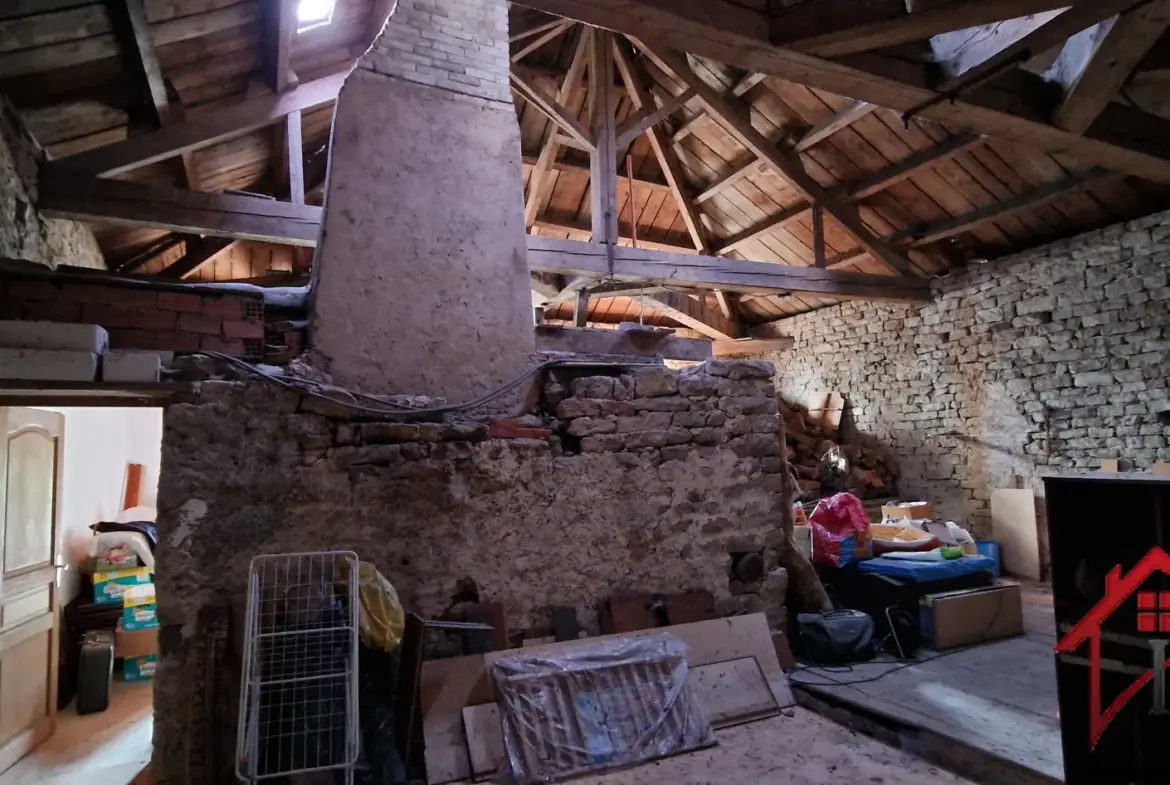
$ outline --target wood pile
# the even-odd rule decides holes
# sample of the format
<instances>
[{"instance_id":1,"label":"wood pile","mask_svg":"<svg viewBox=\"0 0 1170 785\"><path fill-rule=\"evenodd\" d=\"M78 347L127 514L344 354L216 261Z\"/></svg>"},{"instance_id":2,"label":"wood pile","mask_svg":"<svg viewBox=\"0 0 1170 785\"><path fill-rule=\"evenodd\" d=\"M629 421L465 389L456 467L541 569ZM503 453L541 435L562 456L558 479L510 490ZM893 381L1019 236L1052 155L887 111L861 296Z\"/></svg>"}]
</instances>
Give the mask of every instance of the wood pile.
<instances>
[{"instance_id":1,"label":"wood pile","mask_svg":"<svg viewBox=\"0 0 1170 785\"><path fill-rule=\"evenodd\" d=\"M894 468L877 450L850 443L841 444L840 429L814 420L803 406L789 404L780 399L780 412L785 421L788 459L798 491L797 501L810 502L843 489L862 499L880 498L894 496L897 476ZM849 466L840 479L841 488L831 488L833 474L825 468L824 456L837 447Z\"/></svg>"}]
</instances>

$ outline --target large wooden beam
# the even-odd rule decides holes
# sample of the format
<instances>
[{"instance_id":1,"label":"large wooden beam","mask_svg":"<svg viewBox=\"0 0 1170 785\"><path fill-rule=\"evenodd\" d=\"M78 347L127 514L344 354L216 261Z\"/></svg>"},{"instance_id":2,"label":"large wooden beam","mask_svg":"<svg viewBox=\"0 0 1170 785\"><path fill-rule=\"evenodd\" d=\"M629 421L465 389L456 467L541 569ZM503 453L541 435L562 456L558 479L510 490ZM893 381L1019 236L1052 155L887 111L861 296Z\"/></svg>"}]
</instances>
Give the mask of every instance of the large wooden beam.
<instances>
[{"instance_id":1,"label":"large wooden beam","mask_svg":"<svg viewBox=\"0 0 1170 785\"><path fill-rule=\"evenodd\" d=\"M616 102L609 87L613 82L612 34L607 30L595 30L590 43L589 84L590 115L595 146L591 153L590 204L594 243L617 244L619 223L617 191Z\"/></svg>"},{"instance_id":2,"label":"large wooden beam","mask_svg":"<svg viewBox=\"0 0 1170 785\"><path fill-rule=\"evenodd\" d=\"M286 203L266 198L226 194L218 194L148 186L137 183L109 179L64 177L41 173L38 207L45 216L152 228L194 234L304 246L316 246L323 208Z\"/></svg>"},{"instance_id":3,"label":"large wooden beam","mask_svg":"<svg viewBox=\"0 0 1170 785\"><path fill-rule=\"evenodd\" d=\"M854 273L758 262L749 262L709 256L658 252L641 249L618 247L613 250L613 279L628 281L643 280L687 288L716 289L752 293L805 292L831 298L903 301L930 301L930 281L925 279ZM530 270L571 275L608 276L610 272L606 249L596 244L528 236L528 263Z\"/></svg>"},{"instance_id":4,"label":"large wooden beam","mask_svg":"<svg viewBox=\"0 0 1170 785\"><path fill-rule=\"evenodd\" d=\"M1058 127L1078 133L1088 129L1124 84L1137 66L1170 25L1170 0L1155 0L1133 10L1102 22L1070 38L1049 75L1064 88L1064 99L1053 115L1053 123Z\"/></svg>"},{"instance_id":5,"label":"large wooden beam","mask_svg":"<svg viewBox=\"0 0 1170 785\"><path fill-rule=\"evenodd\" d=\"M954 135L935 147L917 152L903 160L872 174L831 189L833 193L851 202L857 202L908 178L918 172L931 167L983 142L986 138L976 134L965 132ZM814 208L810 202L800 202L727 239L714 253L722 255L738 250L745 245L792 222L806 218Z\"/></svg>"},{"instance_id":6,"label":"large wooden beam","mask_svg":"<svg viewBox=\"0 0 1170 785\"><path fill-rule=\"evenodd\" d=\"M183 280L196 272L196 271L233 247L239 241L221 237L197 237L187 240L185 255L163 269L158 273L158 277L174 280Z\"/></svg>"},{"instance_id":7,"label":"large wooden beam","mask_svg":"<svg viewBox=\"0 0 1170 785\"><path fill-rule=\"evenodd\" d=\"M590 241L592 237L592 229L590 225L580 222L553 219L546 215L537 220L532 228L543 230L568 233L572 239L583 241ZM683 244L683 238L679 238L679 242L665 242L649 240L639 236L638 241L638 247L654 250L673 252L692 253L697 253L690 245ZM632 243L632 234L630 225L626 222L619 222L619 244Z\"/></svg>"},{"instance_id":8,"label":"large wooden beam","mask_svg":"<svg viewBox=\"0 0 1170 785\"><path fill-rule=\"evenodd\" d=\"M551 168L555 165L560 149L558 126L550 121L545 131L540 152L534 164L535 168L530 176L528 193L525 204L525 219L527 228L531 230L543 210L551 191L551 179L548 175ZM588 62L592 35L591 27L581 27L574 56L556 97L558 104L566 105L580 84Z\"/></svg>"},{"instance_id":9,"label":"large wooden beam","mask_svg":"<svg viewBox=\"0 0 1170 785\"><path fill-rule=\"evenodd\" d=\"M522 46L515 53L511 54L511 63L518 63L530 54L543 46L550 41L565 33L574 23L570 20L558 20L558 22L546 31L537 36L533 40Z\"/></svg>"},{"instance_id":10,"label":"large wooden beam","mask_svg":"<svg viewBox=\"0 0 1170 785\"><path fill-rule=\"evenodd\" d=\"M298 0L264 0L264 38L265 54L263 64L265 81L271 89L278 93L283 92L296 82L291 82L290 58L297 27L297 12Z\"/></svg>"},{"instance_id":11,"label":"large wooden beam","mask_svg":"<svg viewBox=\"0 0 1170 785\"><path fill-rule=\"evenodd\" d=\"M644 299L651 303L652 307L663 312L673 320L708 337L719 340L729 340L738 336L738 329L734 322L719 311L708 306L705 297L701 294L694 297L673 291L662 292L643 295Z\"/></svg>"},{"instance_id":12,"label":"large wooden beam","mask_svg":"<svg viewBox=\"0 0 1170 785\"><path fill-rule=\"evenodd\" d=\"M876 258L898 273L910 275L913 269L905 258L888 246L865 227L856 208L831 193L808 175L796 154L776 147L748 122L743 120L721 95L696 77L683 57L676 53L664 50L646 49L647 54L663 69L671 72L685 84L696 91L698 98L707 106L709 111L737 140L791 184L793 188L810 202L819 204Z\"/></svg>"},{"instance_id":13,"label":"large wooden beam","mask_svg":"<svg viewBox=\"0 0 1170 785\"><path fill-rule=\"evenodd\" d=\"M797 4L783 10L771 19L772 43L801 52L827 57L833 57L922 40L938 34L1068 6L1068 0L945 0L927 3L923 10L907 10L912 4L904 0L871 0L861 3L850 0L818 0L812 2Z\"/></svg>"},{"instance_id":14,"label":"large wooden beam","mask_svg":"<svg viewBox=\"0 0 1170 785\"><path fill-rule=\"evenodd\" d=\"M660 106L651 101L640 107L639 111L630 116L617 128L617 148L621 149L630 144L638 137L676 112L686 104L694 95L693 91L688 90L670 98Z\"/></svg>"},{"instance_id":15,"label":"large wooden beam","mask_svg":"<svg viewBox=\"0 0 1170 785\"><path fill-rule=\"evenodd\" d=\"M667 359L700 362L711 357L713 346L711 341L679 337L664 331L660 334L634 333L619 329L583 329L539 324L534 330L537 351L598 355L660 356Z\"/></svg>"},{"instance_id":16,"label":"large wooden beam","mask_svg":"<svg viewBox=\"0 0 1170 785\"><path fill-rule=\"evenodd\" d=\"M129 171L259 129L277 122L293 111L307 111L332 102L336 99L347 73L339 73L302 84L281 94L265 95L193 120L173 125L154 133L135 137L49 163L46 167L49 173L102 176L110 176Z\"/></svg>"},{"instance_id":17,"label":"large wooden beam","mask_svg":"<svg viewBox=\"0 0 1170 785\"><path fill-rule=\"evenodd\" d=\"M851 55L832 61L768 44L764 15L744 9L728 10L725 5L694 0L666 3L659 0L523 0L526 5L592 24L601 25L662 45L704 56L750 71L771 75L905 113L939 97L929 67L870 53ZM1113 103L1103 112L1099 121L1083 136L1053 126L1046 115L1037 111L1034 92L1043 89L1043 78L1020 71L1009 81L919 109L920 116L1035 148L1064 153L1083 163L1170 184L1170 147L1163 142L1170 137L1170 120L1142 116L1141 127L1130 126L1133 113Z\"/></svg>"},{"instance_id":18,"label":"large wooden beam","mask_svg":"<svg viewBox=\"0 0 1170 785\"><path fill-rule=\"evenodd\" d=\"M513 69L510 73L510 78L517 91L563 131L586 149L591 150L595 145L592 135L555 97L550 96L534 83L530 81Z\"/></svg>"}]
</instances>

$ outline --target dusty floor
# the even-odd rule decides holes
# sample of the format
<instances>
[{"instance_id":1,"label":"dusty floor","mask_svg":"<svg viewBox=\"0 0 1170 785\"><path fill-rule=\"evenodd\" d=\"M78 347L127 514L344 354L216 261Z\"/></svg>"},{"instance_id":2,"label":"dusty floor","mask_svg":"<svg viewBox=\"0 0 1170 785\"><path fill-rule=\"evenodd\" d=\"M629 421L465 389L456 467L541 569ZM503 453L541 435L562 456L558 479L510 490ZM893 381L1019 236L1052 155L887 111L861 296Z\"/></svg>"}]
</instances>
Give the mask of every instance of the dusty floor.
<instances>
[{"instance_id":1,"label":"dusty floor","mask_svg":"<svg viewBox=\"0 0 1170 785\"><path fill-rule=\"evenodd\" d=\"M152 746L152 686L150 682L127 683L116 680L112 683L110 707L104 712L79 716L71 705L59 713L56 732L47 741L0 776L0 785L128 785L149 762Z\"/></svg>"},{"instance_id":2,"label":"dusty floor","mask_svg":"<svg viewBox=\"0 0 1170 785\"><path fill-rule=\"evenodd\" d=\"M896 669L897 663L877 662L844 669L809 669L794 674L790 683L810 686L813 697L827 697L902 724L924 729L931 738L915 742L929 746L939 739L960 742L951 749L962 748L961 759L948 767L980 779L1014 785L1060 782L1064 780L1054 656L1055 628L1050 591L1043 587L1027 586L1024 593L1025 635L965 650L893 672L877 680L843 686L827 686L871 679ZM922 652L919 659L928 659L934 653Z\"/></svg>"}]
</instances>

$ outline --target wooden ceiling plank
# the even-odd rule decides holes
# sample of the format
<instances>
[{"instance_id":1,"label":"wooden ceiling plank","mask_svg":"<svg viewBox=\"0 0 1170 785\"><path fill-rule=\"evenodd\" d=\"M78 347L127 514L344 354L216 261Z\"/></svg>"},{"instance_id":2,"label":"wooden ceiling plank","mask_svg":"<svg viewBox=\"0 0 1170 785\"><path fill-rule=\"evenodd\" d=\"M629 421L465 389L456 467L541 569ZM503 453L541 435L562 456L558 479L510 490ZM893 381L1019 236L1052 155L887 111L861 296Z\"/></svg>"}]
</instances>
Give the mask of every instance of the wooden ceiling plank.
<instances>
[{"instance_id":1,"label":"wooden ceiling plank","mask_svg":"<svg viewBox=\"0 0 1170 785\"><path fill-rule=\"evenodd\" d=\"M819 0L798 5L779 13L771 21L772 43L800 52L826 57L834 57L923 40L938 34L1060 8L1068 4L1067 0L944 0L919 11L908 11L906 0L877 0L861 4L847 0Z\"/></svg>"},{"instance_id":2,"label":"wooden ceiling plank","mask_svg":"<svg viewBox=\"0 0 1170 785\"><path fill-rule=\"evenodd\" d=\"M686 84L696 90L699 99L705 103L712 115L743 145L777 172L810 202L822 205L827 212L877 258L893 270L905 275L914 274L910 263L865 227L856 209L828 191L808 175L796 154L778 149L749 123L743 122L730 107L725 99L696 77L684 59L676 53L665 50L646 49L647 54L662 67L672 72Z\"/></svg>"},{"instance_id":3,"label":"wooden ceiling plank","mask_svg":"<svg viewBox=\"0 0 1170 785\"><path fill-rule=\"evenodd\" d=\"M574 24L571 20L558 20L557 23L535 39L521 48L515 53L511 55L511 63L518 63L530 54L564 33Z\"/></svg>"},{"instance_id":4,"label":"wooden ceiling plank","mask_svg":"<svg viewBox=\"0 0 1170 785\"><path fill-rule=\"evenodd\" d=\"M1141 61L1170 25L1170 0L1156 0L1103 22L1070 38L1049 75L1054 76L1064 89L1064 99L1053 115L1053 123L1060 128L1079 133L1088 129L1127 80Z\"/></svg>"},{"instance_id":5,"label":"wooden ceiling plank","mask_svg":"<svg viewBox=\"0 0 1170 785\"><path fill-rule=\"evenodd\" d=\"M698 2L659 3L646 0L524 0L527 6L592 24L597 24L740 68L763 73L900 112L918 108L920 116L1036 148L1063 152L1083 163L1161 182L1170 182L1170 149L1151 140L1170 137L1170 122L1143 115L1145 139L1135 140L1134 133L1112 126L1107 134L1097 129L1107 117L1128 122L1131 114L1115 104L1105 109L1098 123L1083 136L1058 128L1037 114L1032 92L1044 79L1021 71L1013 75L1011 84L999 85L997 90L982 90L922 108L925 102L939 98L925 66L870 53L851 55L831 61L771 45L757 27L739 17L723 18L713 13L710 4Z\"/></svg>"},{"instance_id":6,"label":"wooden ceiling plank","mask_svg":"<svg viewBox=\"0 0 1170 785\"><path fill-rule=\"evenodd\" d=\"M38 206L45 216L154 228L170 231L302 246L316 246L322 214L321 207L300 206L258 197L201 192L148 186L137 183L99 178L47 176L43 171L40 181Z\"/></svg>"},{"instance_id":7,"label":"wooden ceiling plank","mask_svg":"<svg viewBox=\"0 0 1170 785\"><path fill-rule=\"evenodd\" d=\"M133 170L177 155L246 134L278 121L293 111L312 109L335 100L347 74L340 73L302 84L284 93L261 96L193 120L175 124L152 134L140 136L53 162L46 166L51 173L102 176L110 176Z\"/></svg>"},{"instance_id":8,"label":"wooden ceiling plank","mask_svg":"<svg viewBox=\"0 0 1170 785\"><path fill-rule=\"evenodd\" d=\"M114 272L118 274L127 274L132 273L150 264L179 245L195 237L191 235L171 234L152 244L147 248L122 262L111 266Z\"/></svg>"},{"instance_id":9,"label":"wooden ceiling plank","mask_svg":"<svg viewBox=\"0 0 1170 785\"><path fill-rule=\"evenodd\" d=\"M235 246L238 241L229 238L215 237L198 237L188 241L186 252L183 256L157 273L158 277L173 280L181 280L189 277L205 265L212 262L219 256Z\"/></svg>"},{"instance_id":10,"label":"wooden ceiling plank","mask_svg":"<svg viewBox=\"0 0 1170 785\"><path fill-rule=\"evenodd\" d=\"M718 288L732 291L759 293L799 291L841 298L904 301L928 301L931 297L929 280L897 276L860 274L768 263L752 262L690 254L669 253L619 247L613 250L613 274L615 279L656 281L668 285L705 289ZM610 274L606 248L595 244L528 236L528 262L531 270L564 274L601 276Z\"/></svg>"},{"instance_id":11,"label":"wooden ceiling plank","mask_svg":"<svg viewBox=\"0 0 1170 785\"><path fill-rule=\"evenodd\" d=\"M510 79L521 95L529 101L578 144L591 151L596 147L591 132L583 127L576 117L571 114L562 103L546 93L540 88L513 69L510 73Z\"/></svg>"}]
</instances>

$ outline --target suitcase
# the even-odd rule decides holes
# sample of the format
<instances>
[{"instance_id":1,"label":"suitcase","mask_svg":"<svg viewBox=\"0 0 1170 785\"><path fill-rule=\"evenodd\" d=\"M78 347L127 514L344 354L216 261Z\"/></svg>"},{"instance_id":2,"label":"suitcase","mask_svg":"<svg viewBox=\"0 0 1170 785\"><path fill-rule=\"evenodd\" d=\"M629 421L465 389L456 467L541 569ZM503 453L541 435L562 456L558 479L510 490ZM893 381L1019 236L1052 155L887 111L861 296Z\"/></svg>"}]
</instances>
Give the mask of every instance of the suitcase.
<instances>
[{"instance_id":1,"label":"suitcase","mask_svg":"<svg viewBox=\"0 0 1170 785\"><path fill-rule=\"evenodd\" d=\"M108 708L114 661L114 636L112 631L89 631L84 634L80 651L76 711L80 715L105 711Z\"/></svg>"}]
</instances>

